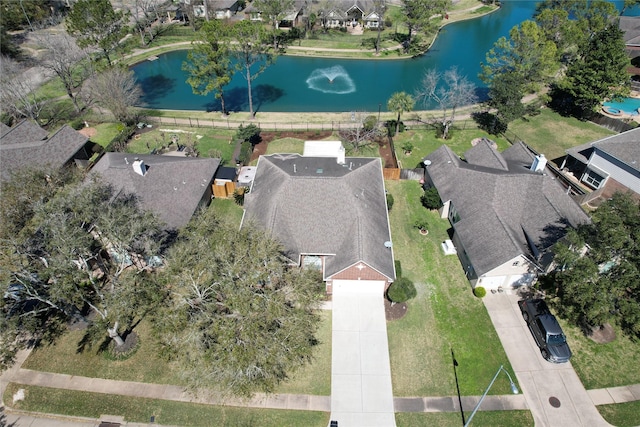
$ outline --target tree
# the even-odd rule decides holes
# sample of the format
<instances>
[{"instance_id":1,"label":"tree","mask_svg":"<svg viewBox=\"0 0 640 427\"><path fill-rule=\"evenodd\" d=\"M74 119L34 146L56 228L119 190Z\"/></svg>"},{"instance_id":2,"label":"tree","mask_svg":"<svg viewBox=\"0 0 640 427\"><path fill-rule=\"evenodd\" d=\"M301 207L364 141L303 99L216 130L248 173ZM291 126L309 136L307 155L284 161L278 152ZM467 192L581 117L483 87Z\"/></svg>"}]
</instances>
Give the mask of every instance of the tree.
<instances>
[{"instance_id":1,"label":"tree","mask_svg":"<svg viewBox=\"0 0 640 427\"><path fill-rule=\"evenodd\" d=\"M187 58L182 67L188 74L187 83L191 86L194 93L203 96L214 90L216 100L220 98L222 114L226 116L227 112L225 105L224 88L231 80L234 70L231 64L228 41L226 37L227 27L217 19L205 23L197 33L198 40L192 43L193 48L189 51Z\"/></svg>"},{"instance_id":2,"label":"tree","mask_svg":"<svg viewBox=\"0 0 640 427\"><path fill-rule=\"evenodd\" d=\"M54 339L66 321L81 315L85 308L97 315L88 334L101 342L109 335L119 347L123 343L120 327L131 328L163 295L159 282L150 279L148 259L160 254L159 249L162 242L159 224L153 215L141 211L134 197L124 194L115 194L112 188L95 182L70 186L58 192L47 203L38 205L31 221L16 238L4 240L0 243L1 265L0 292L11 298L3 298L2 315L13 336L33 335L35 339L43 338Z\"/></svg>"},{"instance_id":3,"label":"tree","mask_svg":"<svg viewBox=\"0 0 640 427\"><path fill-rule=\"evenodd\" d=\"M142 94L142 91L136 81L135 75L132 71L122 67L116 66L92 78L88 83L88 90L91 98L95 100L98 104L110 111L118 121L126 122L132 119L130 112L130 108L138 103Z\"/></svg>"},{"instance_id":4,"label":"tree","mask_svg":"<svg viewBox=\"0 0 640 427\"><path fill-rule=\"evenodd\" d=\"M347 147L351 149L354 153L358 153L362 148L374 144L375 140L379 133L376 123L377 121L374 116L367 116L366 113L360 112L354 112L352 118L354 126L339 131L341 139L345 142Z\"/></svg>"},{"instance_id":5,"label":"tree","mask_svg":"<svg viewBox=\"0 0 640 427\"><path fill-rule=\"evenodd\" d=\"M510 31L509 39L503 37L498 40L486 55L486 63L481 64L481 72L479 76L485 83L490 84L494 77L507 73L513 73L519 76L527 86L537 84L545 81L557 66L557 48L553 41L547 40L541 28L533 21L525 21L518 26L513 27Z\"/></svg>"},{"instance_id":6,"label":"tree","mask_svg":"<svg viewBox=\"0 0 640 427\"><path fill-rule=\"evenodd\" d=\"M397 118L396 122L395 135L398 135L401 116L402 112L409 112L413 110L415 103L414 98L409 94L403 91L393 93L387 103L388 110L392 111L397 113Z\"/></svg>"},{"instance_id":7,"label":"tree","mask_svg":"<svg viewBox=\"0 0 640 427\"><path fill-rule=\"evenodd\" d=\"M78 0L69 12L66 21L67 31L77 39L77 42L80 47L92 47L100 49L110 66L112 63L110 54L117 48L119 41L123 38L127 31L126 27L125 14L123 11L115 11L112 6L110 0Z\"/></svg>"},{"instance_id":8,"label":"tree","mask_svg":"<svg viewBox=\"0 0 640 427\"><path fill-rule=\"evenodd\" d=\"M46 50L41 65L46 69L50 70L59 77L69 97L72 101L77 112L81 110L75 91L93 73L87 61L88 56L86 51L78 47L74 39L66 33L60 34L50 34L38 37L38 41Z\"/></svg>"},{"instance_id":9,"label":"tree","mask_svg":"<svg viewBox=\"0 0 640 427\"><path fill-rule=\"evenodd\" d=\"M231 28L231 38L236 42L231 45L231 55L236 61L236 70L243 72L243 76L247 82L249 109L251 117L255 117L255 112L253 108L252 86L252 82L276 59L275 52L270 52L270 47L267 41L267 32L261 24L246 19L235 24Z\"/></svg>"},{"instance_id":10,"label":"tree","mask_svg":"<svg viewBox=\"0 0 640 427\"><path fill-rule=\"evenodd\" d=\"M442 202L438 191L435 186L431 186L425 190L420 199L422 205L426 208L432 210L438 209L442 207Z\"/></svg>"},{"instance_id":11,"label":"tree","mask_svg":"<svg viewBox=\"0 0 640 427\"><path fill-rule=\"evenodd\" d=\"M626 96L629 92L630 78L627 71L630 61L625 51L625 44L623 40L623 33L616 24L611 24L604 29L594 34L585 49L581 50L579 59L570 64L566 72L565 79L558 85L572 95L575 103L584 111L596 110L604 100Z\"/></svg>"},{"instance_id":12,"label":"tree","mask_svg":"<svg viewBox=\"0 0 640 427\"><path fill-rule=\"evenodd\" d=\"M378 19L377 34L375 43L376 55L378 55L380 51L381 32L383 28L384 22L384 15L386 8L386 0L374 0L372 4L372 12L378 15Z\"/></svg>"},{"instance_id":13,"label":"tree","mask_svg":"<svg viewBox=\"0 0 640 427\"><path fill-rule=\"evenodd\" d=\"M451 4L451 0L403 0L402 11L405 22L408 28L408 35L407 46L410 46L412 42L412 36L415 31L421 30L425 32L429 32L436 28L440 21L433 18L440 18L445 15L447 9Z\"/></svg>"},{"instance_id":14,"label":"tree","mask_svg":"<svg viewBox=\"0 0 640 427\"><path fill-rule=\"evenodd\" d=\"M153 41L167 26L162 23L162 15L166 15L166 3L162 4L159 0L135 0L133 6L133 10L131 14L134 21L134 27L139 33L141 40L141 45L145 46Z\"/></svg>"},{"instance_id":15,"label":"tree","mask_svg":"<svg viewBox=\"0 0 640 427\"><path fill-rule=\"evenodd\" d=\"M594 328L614 319L618 320L626 332L635 337L640 337L640 285L637 278L640 273L640 205L629 193L615 193L611 198L603 203L592 215L592 223L583 225L569 232L566 239L554 247L555 259L558 270L550 278L553 282L553 291L559 299L558 306L560 313L589 332Z\"/></svg>"},{"instance_id":16,"label":"tree","mask_svg":"<svg viewBox=\"0 0 640 427\"><path fill-rule=\"evenodd\" d=\"M403 303L416 296L417 292L413 282L407 278L403 277L398 277L389 287L387 291L387 296L392 303Z\"/></svg>"},{"instance_id":17,"label":"tree","mask_svg":"<svg viewBox=\"0 0 640 427\"><path fill-rule=\"evenodd\" d=\"M431 102L435 102L442 113L442 117L439 124L443 139L448 139L450 128L455 119L456 111L458 107L475 103L477 99L475 84L468 81L466 77L460 75L457 68L453 67L446 71L443 75L434 69L427 71L423 77L419 88L417 97L422 100L426 107Z\"/></svg>"},{"instance_id":18,"label":"tree","mask_svg":"<svg viewBox=\"0 0 640 427\"><path fill-rule=\"evenodd\" d=\"M36 95L37 84L33 79L24 77L26 69L14 59L7 57L0 58L0 101L3 107L3 113L7 114L15 120L23 118L29 118L33 120L38 120L43 112L47 102Z\"/></svg>"},{"instance_id":19,"label":"tree","mask_svg":"<svg viewBox=\"0 0 640 427\"><path fill-rule=\"evenodd\" d=\"M505 125L517 118L523 117L525 111L525 107L522 103L522 99L524 95L524 83L519 75L515 73L506 73L495 77L492 81L489 90L489 98L487 105L497 110L495 117Z\"/></svg>"},{"instance_id":20,"label":"tree","mask_svg":"<svg viewBox=\"0 0 640 427\"><path fill-rule=\"evenodd\" d=\"M253 6L260 11L262 15L268 17L271 21L273 29L272 36L273 34L273 49L278 50L278 32L280 21L295 8L294 0L254 0Z\"/></svg>"},{"instance_id":21,"label":"tree","mask_svg":"<svg viewBox=\"0 0 640 427\"><path fill-rule=\"evenodd\" d=\"M282 254L282 247L265 232L251 226L244 226L241 230L216 220L210 211L193 219L170 252L166 280L172 288L171 300L158 315L155 324L163 355L177 361L176 365L192 389L215 388L224 394L248 396L257 391L272 392L274 387L311 359L318 322L316 311L322 294L323 286L319 272L290 267Z\"/></svg>"}]
</instances>

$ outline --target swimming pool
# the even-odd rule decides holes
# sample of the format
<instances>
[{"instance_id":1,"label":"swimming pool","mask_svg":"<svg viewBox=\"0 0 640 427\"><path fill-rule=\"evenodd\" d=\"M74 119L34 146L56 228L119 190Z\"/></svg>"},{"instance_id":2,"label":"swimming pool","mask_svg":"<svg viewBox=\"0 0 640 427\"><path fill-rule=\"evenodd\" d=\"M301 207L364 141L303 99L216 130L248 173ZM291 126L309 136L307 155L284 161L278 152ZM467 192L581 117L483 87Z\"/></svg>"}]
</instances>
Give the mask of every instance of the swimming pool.
<instances>
[{"instance_id":1,"label":"swimming pool","mask_svg":"<svg viewBox=\"0 0 640 427\"><path fill-rule=\"evenodd\" d=\"M612 101L603 103L604 107L606 107L611 110L618 110L625 114L632 115L639 115L638 109L640 108L640 98L623 98L623 100L619 102Z\"/></svg>"}]
</instances>

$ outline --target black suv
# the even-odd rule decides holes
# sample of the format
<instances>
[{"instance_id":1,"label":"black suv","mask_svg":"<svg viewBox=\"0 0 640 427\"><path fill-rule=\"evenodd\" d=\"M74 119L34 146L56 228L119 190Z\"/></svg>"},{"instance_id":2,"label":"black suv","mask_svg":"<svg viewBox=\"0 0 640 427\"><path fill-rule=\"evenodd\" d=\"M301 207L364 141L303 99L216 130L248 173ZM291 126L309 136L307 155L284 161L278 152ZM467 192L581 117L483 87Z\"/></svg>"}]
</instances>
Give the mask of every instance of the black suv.
<instances>
[{"instance_id":1,"label":"black suv","mask_svg":"<svg viewBox=\"0 0 640 427\"><path fill-rule=\"evenodd\" d=\"M541 351L543 358L551 362L558 363L568 362L572 354L561 327L554 316L550 312L544 300L540 299L527 299L518 301L519 306L523 316L537 344Z\"/></svg>"}]
</instances>

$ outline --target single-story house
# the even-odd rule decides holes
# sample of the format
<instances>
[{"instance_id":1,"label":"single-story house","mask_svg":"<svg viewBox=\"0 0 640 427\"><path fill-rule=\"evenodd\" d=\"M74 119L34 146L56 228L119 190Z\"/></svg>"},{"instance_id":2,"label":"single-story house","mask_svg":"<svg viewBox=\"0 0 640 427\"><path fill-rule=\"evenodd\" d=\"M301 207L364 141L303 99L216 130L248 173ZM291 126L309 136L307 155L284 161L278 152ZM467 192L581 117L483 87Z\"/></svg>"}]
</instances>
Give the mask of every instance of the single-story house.
<instances>
[{"instance_id":1,"label":"single-story house","mask_svg":"<svg viewBox=\"0 0 640 427\"><path fill-rule=\"evenodd\" d=\"M159 155L142 155L123 153L106 153L92 169L88 178L97 176L114 187L116 191L136 195L142 208L155 213L166 225L166 229L178 229L186 225L198 209L209 204L213 193L212 184L220 163L220 159L167 156Z\"/></svg>"},{"instance_id":2,"label":"single-story house","mask_svg":"<svg viewBox=\"0 0 640 427\"><path fill-rule=\"evenodd\" d=\"M292 265L320 269L326 284L327 293L331 294L334 281L348 281L356 288L383 292L395 279L395 270L381 160L377 158L363 158L308 156L296 154L276 154L260 157L250 191L245 197L242 225L253 222L269 230L282 244L286 255Z\"/></svg>"},{"instance_id":3,"label":"single-story house","mask_svg":"<svg viewBox=\"0 0 640 427\"><path fill-rule=\"evenodd\" d=\"M516 144L501 153L487 140L483 140L464 154L464 161L447 146L443 145L425 158L425 186L435 186L443 203L441 216L449 220L452 227L451 239L466 275L473 287L480 286L490 290L532 284L540 273L546 272L552 261L551 247L565 235L568 227L588 222L589 218L581 208L565 191L546 167L546 160L543 155L535 156L521 143Z\"/></svg>"},{"instance_id":4,"label":"single-story house","mask_svg":"<svg viewBox=\"0 0 640 427\"><path fill-rule=\"evenodd\" d=\"M594 190L584 201L588 202L598 198L607 199L616 191L631 191L635 193L636 197L640 197L640 127L625 132L565 150L567 154L560 168L565 169L572 173L581 183Z\"/></svg>"},{"instance_id":5,"label":"single-story house","mask_svg":"<svg viewBox=\"0 0 640 427\"><path fill-rule=\"evenodd\" d=\"M50 136L48 132L29 120L24 120L11 127L1 124L0 129L0 179L4 181L10 180L13 174L21 169L49 167L54 168L60 168L75 163L85 163L90 157L90 152L87 148L88 138L67 125L62 127Z\"/></svg>"}]
</instances>

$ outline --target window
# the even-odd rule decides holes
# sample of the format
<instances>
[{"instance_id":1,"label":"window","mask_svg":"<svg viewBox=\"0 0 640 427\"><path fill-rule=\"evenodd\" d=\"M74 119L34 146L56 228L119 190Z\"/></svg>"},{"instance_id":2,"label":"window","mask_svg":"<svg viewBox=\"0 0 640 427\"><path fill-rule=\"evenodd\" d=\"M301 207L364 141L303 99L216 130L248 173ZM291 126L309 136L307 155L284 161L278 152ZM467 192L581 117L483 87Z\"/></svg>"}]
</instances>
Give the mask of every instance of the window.
<instances>
[{"instance_id":1,"label":"window","mask_svg":"<svg viewBox=\"0 0 640 427\"><path fill-rule=\"evenodd\" d=\"M457 211L453 205L454 204L450 204L449 217L451 224L454 224L460 221L461 218Z\"/></svg>"},{"instance_id":2,"label":"window","mask_svg":"<svg viewBox=\"0 0 640 427\"><path fill-rule=\"evenodd\" d=\"M602 184L606 177L602 176L599 174L590 169L587 169L584 174L582 180L586 183L592 187L596 189L600 188L601 184Z\"/></svg>"}]
</instances>

